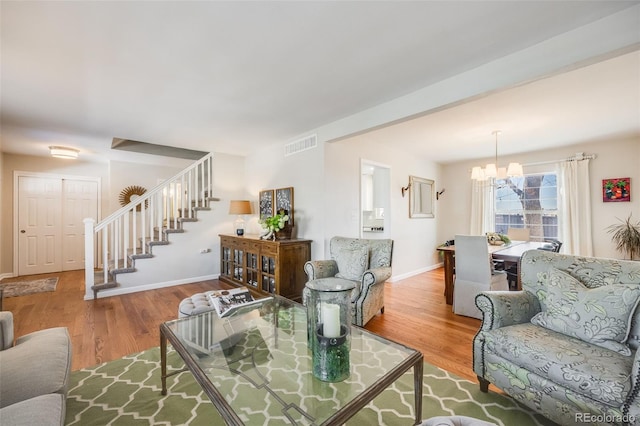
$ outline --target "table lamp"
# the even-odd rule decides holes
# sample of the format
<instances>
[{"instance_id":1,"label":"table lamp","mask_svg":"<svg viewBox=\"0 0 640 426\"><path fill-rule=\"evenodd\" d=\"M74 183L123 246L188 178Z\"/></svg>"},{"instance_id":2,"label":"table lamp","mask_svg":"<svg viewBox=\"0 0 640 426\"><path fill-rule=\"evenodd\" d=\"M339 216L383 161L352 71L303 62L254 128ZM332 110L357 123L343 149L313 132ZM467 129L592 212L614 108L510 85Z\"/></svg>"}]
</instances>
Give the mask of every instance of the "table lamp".
<instances>
[{"instance_id":1,"label":"table lamp","mask_svg":"<svg viewBox=\"0 0 640 426\"><path fill-rule=\"evenodd\" d=\"M243 215L247 214L251 214L251 205L250 201L246 200L231 200L230 203L229 214L234 214L238 215L236 220L234 222L234 227L237 235L240 236L244 235L245 223Z\"/></svg>"}]
</instances>

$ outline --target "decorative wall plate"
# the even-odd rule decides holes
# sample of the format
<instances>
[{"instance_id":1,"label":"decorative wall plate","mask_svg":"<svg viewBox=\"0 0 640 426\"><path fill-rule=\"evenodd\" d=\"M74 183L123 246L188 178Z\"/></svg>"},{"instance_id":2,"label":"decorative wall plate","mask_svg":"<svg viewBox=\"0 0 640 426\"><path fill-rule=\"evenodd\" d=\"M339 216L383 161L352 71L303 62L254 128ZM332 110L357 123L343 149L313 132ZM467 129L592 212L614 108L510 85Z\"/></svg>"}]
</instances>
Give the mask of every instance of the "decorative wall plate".
<instances>
[{"instance_id":1,"label":"decorative wall plate","mask_svg":"<svg viewBox=\"0 0 640 426\"><path fill-rule=\"evenodd\" d=\"M133 185L134 186L129 186L123 189L120 193L119 197L119 201L122 206L125 206L131 202L138 198L146 192L146 190L144 187ZM136 210L141 211L141 205L138 205ZM146 202L145 205L146 208Z\"/></svg>"}]
</instances>

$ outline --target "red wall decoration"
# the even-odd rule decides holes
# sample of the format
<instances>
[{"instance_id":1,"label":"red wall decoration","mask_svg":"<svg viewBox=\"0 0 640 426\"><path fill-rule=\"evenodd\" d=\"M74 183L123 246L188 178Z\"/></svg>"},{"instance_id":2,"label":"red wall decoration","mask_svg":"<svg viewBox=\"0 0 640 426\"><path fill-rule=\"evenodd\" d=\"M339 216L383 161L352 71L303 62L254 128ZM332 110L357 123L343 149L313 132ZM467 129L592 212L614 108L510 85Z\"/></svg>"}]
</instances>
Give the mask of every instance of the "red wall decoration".
<instances>
[{"instance_id":1,"label":"red wall decoration","mask_svg":"<svg viewBox=\"0 0 640 426\"><path fill-rule=\"evenodd\" d=\"M603 202L626 202L630 201L630 177L620 178L603 179L602 184L602 188Z\"/></svg>"}]
</instances>

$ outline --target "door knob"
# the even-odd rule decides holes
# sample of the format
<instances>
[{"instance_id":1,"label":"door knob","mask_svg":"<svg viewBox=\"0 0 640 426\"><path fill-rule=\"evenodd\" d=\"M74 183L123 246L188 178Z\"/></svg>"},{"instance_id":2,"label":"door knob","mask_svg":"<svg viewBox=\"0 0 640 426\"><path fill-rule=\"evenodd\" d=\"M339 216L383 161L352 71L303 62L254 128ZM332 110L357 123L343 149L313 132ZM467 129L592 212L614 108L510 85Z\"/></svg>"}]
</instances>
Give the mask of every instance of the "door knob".
<instances>
[{"instance_id":1,"label":"door knob","mask_svg":"<svg viewBox=\"0 0 640 426\"><path fill-rule=\"evenodd\" d=\"M27 231L23 230L20 230L20 233L24 233Z\"/></svg>"}]
</instances>

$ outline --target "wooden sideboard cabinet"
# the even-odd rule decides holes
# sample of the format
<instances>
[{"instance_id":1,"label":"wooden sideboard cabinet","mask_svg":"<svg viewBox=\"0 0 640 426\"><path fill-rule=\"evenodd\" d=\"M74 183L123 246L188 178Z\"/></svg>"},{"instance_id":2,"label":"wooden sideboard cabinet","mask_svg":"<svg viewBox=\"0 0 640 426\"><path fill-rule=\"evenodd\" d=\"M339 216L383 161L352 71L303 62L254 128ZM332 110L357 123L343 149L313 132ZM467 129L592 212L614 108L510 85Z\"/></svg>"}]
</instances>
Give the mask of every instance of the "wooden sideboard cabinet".
<instances>
[{"instance_id":1,"label":"wooden sideboard cabinet","mask_svg":"<svg viewBox=\"0 0 640 426\"><path fill-rule=\"evenodd\" d=\"M311 240L298 239L276 240L261 240L258 235L246 235L242 236L228 235L220 235L220 253L221 257L220 270L220 280L235 286L244 285L259 297L271 294L277 294L292 300L301 301L303 288L306 282L306 275L304 271L304 263L310 259L311 253Z\"/></svg>"}]
</instances>

